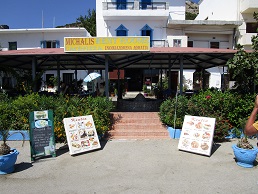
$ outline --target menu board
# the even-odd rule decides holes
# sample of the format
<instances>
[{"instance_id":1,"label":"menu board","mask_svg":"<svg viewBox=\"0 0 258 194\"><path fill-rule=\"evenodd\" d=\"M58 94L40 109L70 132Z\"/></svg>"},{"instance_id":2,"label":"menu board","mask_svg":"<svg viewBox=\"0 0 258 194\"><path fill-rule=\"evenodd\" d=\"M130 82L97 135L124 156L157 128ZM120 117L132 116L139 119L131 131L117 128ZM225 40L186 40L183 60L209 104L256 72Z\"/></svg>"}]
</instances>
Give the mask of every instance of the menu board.
<instances>
[{"instance_id":1,"label":"menu board","mask_svg":"<svg viewBox=\"0 0 258 194\"><path fill-rule=\"evenodd\" d=\"M86 116L75 117L65 118L63 120L68 144L70 153L70 155L72 155L92 150L97 149L101 147L92 116L93 115L88 115Z\"/></svg>"},{"instance_id":2,"label":"menu board","mask_svg":"<svg viewBox=\"0 0 258 194\"><path fill-rule=\"evenodd\" d=\"M210 156L211 155L211 151L213 140L215 125L215 118L203 117L194 116L186 115L184 119L183 125L179 141L178 148L180 150L182 150Z\"/></svg>"},{"instance_id":3,"label":"menu board","mask_svg":"<svg viewBox=\"0 0 258 194\"><path fill-rule=\"evenodd\" d=\"M36 157L41 156L46 156L51 155L54 157L56 156L55 149L55 139L54 135L53 116L53 111L51 110L46 110L42 111L35 111L30 113L30 138L31 156L32 162Z\"/></svg>"}]
</instances>

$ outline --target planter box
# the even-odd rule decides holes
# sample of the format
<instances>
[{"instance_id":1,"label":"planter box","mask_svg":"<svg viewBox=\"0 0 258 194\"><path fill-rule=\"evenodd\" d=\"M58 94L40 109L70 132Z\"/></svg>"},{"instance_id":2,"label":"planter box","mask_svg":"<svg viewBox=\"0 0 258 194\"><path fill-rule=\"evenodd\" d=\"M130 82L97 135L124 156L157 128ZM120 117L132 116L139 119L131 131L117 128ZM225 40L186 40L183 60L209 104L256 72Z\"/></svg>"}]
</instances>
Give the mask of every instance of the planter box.
<instances>
[{"instance_id":1,"label":"planter box","mask_svg":"<svg viewBox=\"0 0 258 194\"><path fill-rule=\"evenodd\" d=\"M168 128L170 138L175 139L179 139L181 134L181 129L175 129L171 127L167 127L167 130Z\"/></svg>"}]
</instances>

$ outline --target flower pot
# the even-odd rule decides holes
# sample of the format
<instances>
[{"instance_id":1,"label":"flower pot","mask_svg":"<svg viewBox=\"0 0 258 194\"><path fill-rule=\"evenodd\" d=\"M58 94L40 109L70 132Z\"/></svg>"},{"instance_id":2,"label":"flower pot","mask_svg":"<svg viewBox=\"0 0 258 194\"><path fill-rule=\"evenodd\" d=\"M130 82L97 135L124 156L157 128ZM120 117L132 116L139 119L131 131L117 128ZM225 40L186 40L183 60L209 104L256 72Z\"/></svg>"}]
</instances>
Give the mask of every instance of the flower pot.
<instances>
[{"instance_id":1,"label":"flower pot","mask_svg":"<svg viewBox=\"0 0 258 194\"><path fill-rule=\"evenodd\" d=\"M252 168L254 164L254 160L255 161L257 156L258 150L257 148L251 149L245 149L237 147L237 145L233 145L232 148L238 165L242 167L248 168Z\"/></svg>"},{"instance_id":2,"label":"flower pot","mask_svg":"<svg viewBox=\"0 0 258 194\"><path fill-rule=\"evenodd\" d=\"M17 158L17 157L19 153L16 149L10 149L13 151L9 154L0 156L0 174L5 174L12 173L14 170L14 166L16 162Z\"/></svg>"},{"instance_id":3,"label":"flower pot","mask_svg":"<svg viewBox=\"0 0 258 194\"><path fill-rule=\"evenodd\" d=\"M175 129L171 127L167 127L167 130L168 128L170 138L177 139L179 139L181 134L181 129Z\"/></svg>"}]
</instances>

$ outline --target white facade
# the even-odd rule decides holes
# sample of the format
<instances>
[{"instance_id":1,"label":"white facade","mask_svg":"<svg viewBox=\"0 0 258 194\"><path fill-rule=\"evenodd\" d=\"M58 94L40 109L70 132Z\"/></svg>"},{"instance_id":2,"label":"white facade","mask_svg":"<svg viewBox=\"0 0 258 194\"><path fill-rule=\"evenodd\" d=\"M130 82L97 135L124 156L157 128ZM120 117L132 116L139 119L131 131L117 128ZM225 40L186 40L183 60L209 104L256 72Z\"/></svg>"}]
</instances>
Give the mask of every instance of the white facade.
<instances>
[{"instance_id":1,"label":"white facade","mask_svg":"<svg viewBox=\"0 0 258 194\"><path fill-rule=\"evenodd\" d=\"M210 20L233 21L240 21L243 23L236 29L237 31L237 35L238 39L237 42L245 47L245 49L251 49L251 37L257 34L256 33L256 32L251 33L247 33L247 24L250 23L256 23L255 19L253 18L253 14L254 12L258 12L258 1L256 0L225 0L227 1L219 0L204 0L200 2L199 9L199 14L195 20Z\"/></svg>"},{"instance_id":2,"label":"white facade","mask_svg":"<svg viewBox=\"0 0 258 194\"><path fill-rule=\"evenodd\" d=\"M257 33L246 33L246 23L251 22L255 22L253 18L253 11L258 12L258 1L252 0L203 0L199 2L199 14L194 21L185 20L185 0L153 0L144 8L141 0L124 0L125 5L120 5L121 1L111 0L96 0L97 36L102 37L107 37L118 36L117 31L122 27L126 32L126 36L143 36L142 30L147 27L153 33L148 35L150 36L152 47L172 47L176 46L185 47L216 48L221 49L234 49L237 43L243 44L246 49L251 49L251 37ZM210 74L209 87L221 88L221 78L223 73L220 66L216 68L206 69ZM187 71L185 70L183 74L185 79L193 82L193 77L191 74L195 71ZM188 84L189 89L193 89L193 84ZM224 73L228 70L224 67ZM177 80L180 80L179 75ZM124 6L122 8L118 6Z\"/></svg>"},{"instance_id":3,"label":"white facade","mask_svg":"<svg viewBox=\"0 0 258 194\"><path fill-rule=\"evenodd\" d=\"M0 29L0 38L1 52L5 52L6 50L13 49L17 50L28 49L54 48L64 48L64 37L90 37L90 35L85 28L44 28L40 29ZM47 88L46 83L45 85L46 77L49 75L57 76L57 71L47 71L43 74L42 81L42 86L41 90L48 90L52 92L56 90L56 88L53 89ZM83 79L87 76L88 72L87 70L77 70L77 80ZM75 79L75 70L60 70L61 82L63 79L63 73L70 74ZM3 83L1 78L0 80L0 86L2 87ZM84 82L84 89L87 90L87 86ZM16 83L13 79L12 83L13 87ZM13 48L13 46L17 48Z\"/></svg>"}]
</instances>

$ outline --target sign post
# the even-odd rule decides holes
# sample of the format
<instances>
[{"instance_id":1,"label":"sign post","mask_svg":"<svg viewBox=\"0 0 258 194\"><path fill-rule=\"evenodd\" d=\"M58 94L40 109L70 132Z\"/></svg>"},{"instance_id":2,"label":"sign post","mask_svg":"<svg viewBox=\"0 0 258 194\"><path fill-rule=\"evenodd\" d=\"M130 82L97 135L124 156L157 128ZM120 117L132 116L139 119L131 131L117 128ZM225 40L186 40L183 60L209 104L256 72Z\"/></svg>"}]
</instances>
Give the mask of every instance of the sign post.
<instances>
[{"instance_id":1,"label":"sign post","mask_svg":"<svg viewBox=\"0 0 258 194\"><path fill-rule=\"evenodd\" d=\"M211 151L213 140L215 125L215 118L203 117L186 115L184 119L183 125L179 141L178 148L180 150L182 150L197 153L202 155L206 155L210 156L211 155Z\"/></svg>"},{"instance_id":2,"label":"sign post","mask_svg":"<svg viewBox=\"0 0 258 194\"><path fill-rule=\"evenodd\" d=\"M53 120L53 111L51 110L46 110L42 111L38 111L30 112L29 123L30 121L30 138L31 156L31 160L34 161L36 157L53 155L52 156L52 157L56 157L55 146L54 125Z\"/></svg>"},{"instance_id":3,"label":"sign post","mask_svg":"<svg viewBox=\"0 0 258 194\"><path fill-rule=\"evenodd\" d=\"M86 115L88 116L84 116L65 118L63 120L68 144L70 153L70 155L72 155L92 150L97 149L101 147L92 116L93 115Z\"/></svg>"}]
</instances>

